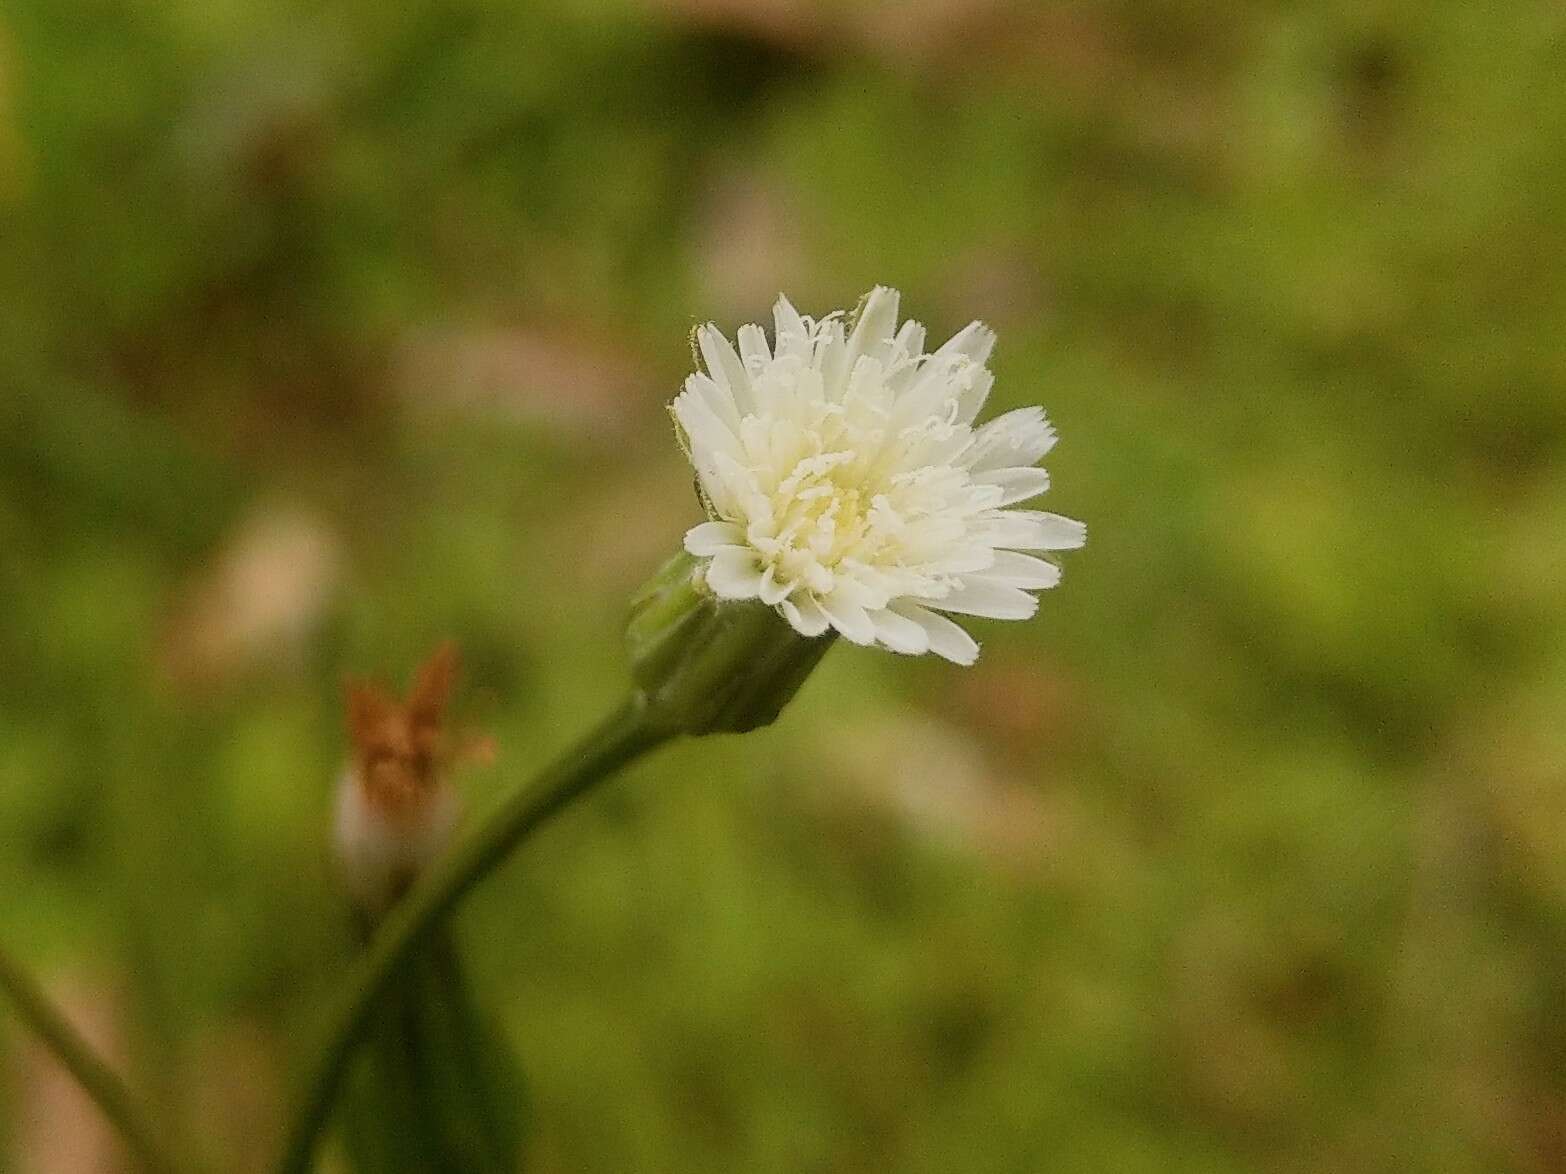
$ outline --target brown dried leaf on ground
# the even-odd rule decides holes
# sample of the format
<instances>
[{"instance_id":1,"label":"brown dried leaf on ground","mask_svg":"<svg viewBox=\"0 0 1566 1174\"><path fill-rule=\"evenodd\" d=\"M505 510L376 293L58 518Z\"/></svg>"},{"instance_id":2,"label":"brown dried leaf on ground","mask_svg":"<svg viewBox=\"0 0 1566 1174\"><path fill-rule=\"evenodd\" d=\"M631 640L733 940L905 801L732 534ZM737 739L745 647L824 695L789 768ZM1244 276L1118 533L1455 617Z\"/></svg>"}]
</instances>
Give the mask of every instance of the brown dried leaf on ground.
<instances>
[{"instance_id":1,"label":"brown dried leaf on ground","mask_svg":"<svg viewBox=\"0 0 1566 1174\"><path fill-rule=\"evenodd\" d=\"M393 384L408 407L500 419L538 426L567 437L625 433L655 393L648 380L647 365L622 346L557 325L434 327L413 335L402 348L393 376Z\"/></svg>"},{"instance_id":2,"label":"brown dried leaf on ground","mask_svg":"<svg viewBox=\"0 0 1566 1174\"><path fill-rule=\"evenodd\" d=\"M1007 653L998 647L987 649L979 664L953 681L947 696L954 714L969 728L983 733L987 741L1028 756L1042 747L1061 748L1080 737L1084 718L1075 683L1034 653Z\"/></svg>"},{"instance_id":3,"label":"brown dried leaf on ground","mask_svg":"<svg viewBox=\"0 0 1566 1174\"><path fill-rule=\"evenodd\" d=\"M898 816L917 832L935 841L973 852L998 865L1031 871L1059 852L1061 838L1071 832L1064 811L1054 809L1036 789L993 768L978 743L958 730L929 718L909 713L855 724L853 732L830 736L820 751L832 775L855 786L859 793Z\"/></svg>"},{"instance_id":4,"label":"brown dried leaf on ground","mask_svg":"<svg viewBox=\"0 0 1566 1174\"><path fill-rule=\"evenodd\" d=\"M779 293L797 288L806 275L806 253L801 214L785 185L756 173L735 173L717 180L701 213L695 243L697 262L711 316L719 321L756 314L769 308Z\"/></svg>"},{"instance_id":5,"label":"brown dried leaf on ground","mask_svg":"<svg viewBox=\"0 0 1566 1174\"><path fill-rule=\"evenodd\" d=\"M36 1038L18 1029L13 1081L15 1121L12 1129L9 1168L29 1174L126 1174L131 1168L116 1134L78 1084ZM78 975L49 982L49 994L63 1013L94 1049L116 1068L122 1067L123 1053L115 997L103 987Z\"/></svg>"},{"instance_id":6,"label":"brown dried leaf on ground","mask_svg":"<svg viewBox=\"0 0 1566 1174\"><path fill-rule=\"evenodd\" d=\"M227 681L263 663L299 659L339 588L344 558L340 538L319 516L291 507L269 506L259 509L243 520L197 576L168 630L163 657L165 670L178 682L192 687Z\"/></svg>"},{"instance_id":7,"label":"brown dried leaf on ground","mask_svg":"<svg viewBox=\"0 0 1566 1174\"><path fill-rule=\"evenodd\" d=\"M976 247L956 254L943 269L939 283L939 297L944 316L953 321L978 318L1005 336L1036 326L1048 316L1050 297L1045 276L1025 245L1019 242Z\"/></svg>"},{"instance_id":8,"label":"brown dried leaf on ground","mask_svg":"<svg viewBox=\"0 0 1566 1174\"><path fill-rule=\"evenodd\" d=\"M1173 949L1164 1015L1165 1046L1194 1107L1230 1128L1264 1129L1286 1119L1307 1092L1301 1083L1300 1035L1282 1015L1269 1012L1258 988L1268 981L1281 981L1267 972L1270 967L1286 974L1297 948L1288 932L1258 926L1254 913L1217 909L1183 926Z\"/></svg>"},{"instance_id":9,"label":"brown dried leaf on ground","mask_svg":"<svg viewBox=\"0 0 1566 1174\"><path fill-rule=\"evenodd\" d=\"M601 592L617 615L627 595L681 548L685 531L703 519L688 467L661 430L652 434L654 446L625 454L619 475L562 519L543 538L545 555L559 560L558 565L569 566L586 591Z\"/></svg>"},{"instance_id":10,"label":"brown dried leaf on ground","mask_svg":"<svg viewBox=\"0 0 1566 1174\"><path fill-rule=\"evenodd\" d=\"M931 64L967 60L976 64L990 54L976 55L973 50L976 43L1003 43L1008 33L1014 35L1020 22L1021 7L1013 0L860 0L848 7L847 22L864 50L893 61L911 64Z\"/></svg>"},{"instance_id":11,"label":"brown dried leaf on ground","mask_svg":"<svg viewBox=\"0 0 1566 1174\"><path fill-rule=\"evenodd\" d=\"M826 35L830 10L821 0L644 0L648 8L670 18L679 24L747 36L781 47L798 48L813 44Z\"/></svg>"},{"instance_id":12,"label":"brown dried leaf on ground","mask_svg":"<svg viewBox=\"0 0 1566 1174\"><path fill-rule=\"evenodd\" d=\"M1134 67L1122 30L1115 26L1113 14L1105 8L1072 3L1039 5L1015 16L1011 23L1006 48L1007 60L1014 70L1027 70L1038 80L1040 97L1085 96L1107 95L1129 84Z\"/></svg>"},{"instance_id":13,"label":"brown dried leaf on ground","mask_svg":"<svg viewBox=\"0 0 1566 1174\"><path fill-rule=\"evenodd\" d=\"M783 50L801 52L828 52L845 48L900 62L913 63L970 55L974 34L992 34L998 38L1006 26L1014 30L1027 10L1015 0L645 0L649 8L686 27L750 38Z\"/></svg>"},{"instance_id":14,"label":"brown dried leaf on ground","mask_svg":"<svg viewBox=\"0 0 1566 1174\"><path fill-rule=\"evenodd\" d=\"M1566 725L1560 718L1566 707L1566 689L1547 676L1489 704L1469 707L1437 756L1462 781L1460 791L1473 805L1452 818L1471 829L1480 825L1493 837L1496 860L1507 879L1542 901L1556 905L1566 900L1566 856L1560 849L1566 841Z\"/></svg>"},{"instance_id":15,"label":"brown dried leaf on ground","mask_svg":"<svg viewBox=\"0 0 1566 1174\"><path fill-rule=\"evenodd\" d=\"M276 1152L282 1118L287 1106L284 1056L278 1039L258 1024L240 1019L218 1025L194 1039L187 1049L181 1090L186 1096L187 1137L199 1138L211 1169L220 1169L229 1174L256 1174L268 1168Z\"/></svg>"}]
</instances>

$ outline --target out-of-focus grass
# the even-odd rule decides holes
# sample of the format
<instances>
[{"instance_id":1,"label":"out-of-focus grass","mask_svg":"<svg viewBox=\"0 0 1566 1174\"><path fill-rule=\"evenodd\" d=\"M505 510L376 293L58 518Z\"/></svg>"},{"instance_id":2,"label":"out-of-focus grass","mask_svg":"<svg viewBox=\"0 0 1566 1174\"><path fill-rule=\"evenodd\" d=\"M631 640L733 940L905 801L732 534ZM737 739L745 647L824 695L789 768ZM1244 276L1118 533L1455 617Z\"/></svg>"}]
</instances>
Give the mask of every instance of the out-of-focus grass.
<instances>
[{"instance_id":1,"label":"out-of-focus grass","mask_svg":"<svg viewBox=\"0 0 1566 1174\"><path fill-rule=\"evenodd\" d=\"M1556 4L1214 5L935 0L915 6L682 0L558 4L259 5L15 0L0 13L0 882L0 931L37 965L113 1002L136 1077L234 1170L265 1155L285 1077L349 948L323 828L342 748L337 685L345 669L401 674L446 634L468 652L468 720L498 736L499 763L465 776L477 809L618 698L622 602L698 513L661 407L689 366L683 336L696 319L752 320L781 288L816 312L889 281L937 335L979 314L998 326L996 408L1044 401L1062 429L1050 506L1088 520L1092 539L1030 625L980 625L986 653L973 671L840 648L773 732L672 748L562 819L479 894L460 926L487 999L500 1009L533 1082L535 1170L1553 1171L1566 1159L1566 374L1566 16ZM6 1120L41 1112L31 1085L9 1082Z\"/></svg>"}]
</instances>

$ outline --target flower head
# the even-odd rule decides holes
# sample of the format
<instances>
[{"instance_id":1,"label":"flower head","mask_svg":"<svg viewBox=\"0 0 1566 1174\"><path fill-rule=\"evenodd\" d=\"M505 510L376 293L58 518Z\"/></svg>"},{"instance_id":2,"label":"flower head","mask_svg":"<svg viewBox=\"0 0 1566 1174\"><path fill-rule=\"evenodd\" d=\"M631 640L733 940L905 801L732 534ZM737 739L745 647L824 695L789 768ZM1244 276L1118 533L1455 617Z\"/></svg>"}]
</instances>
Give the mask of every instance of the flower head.
<instances>
[{"instance_id":1,"label":"flower head","mask_svg":"<svg viewBox=\"0 0 1566 1174\"><path fill-rule=\"evenodd\" d=\"M1085 526L1061 515L1009 507L1045 492L1049 475L1035 466L1057 439L1041 408L1021 408L974 427L994 379L986 365L995 335L978 321L934 351L926 354L924 328L914 321L898 324L898 292L876 286L849 323L840 312L812 321L780 296L771 346L761 326L741 326L735 347L710 323L694 336L706 370L691 375L673 405L710 519L685 534L685 549L703 559L706 587L721 600L761 600L807 638L833 630L851 641L915 655L929 651L961 664L973 663L979 645L943 612L1006 619L1028 618L1037 608L1033 591L1054 586L1061 576L1056 564L1028 553L1076 549L1085 541Z\"/></svg>"},{"instance_id":2,"label":"flower head","mask_svg":"<svg viewBox=\"0 0 1566 1174\"><path fill-rule=\"evenodd\" d=\"M446 712L456 681L459 657L454 643L443 643L418 670L404 702L375 683L350 680L345 690L351 758L339 782L334 833L336 852L356 904L364 912L376 917L397 900L423 869L446 847L461 814L458 797L449 780L449 769L460 761L489 758L494 751L488 740L468 736L456 744L448 734Z\"/></svg>"}]
</instances>

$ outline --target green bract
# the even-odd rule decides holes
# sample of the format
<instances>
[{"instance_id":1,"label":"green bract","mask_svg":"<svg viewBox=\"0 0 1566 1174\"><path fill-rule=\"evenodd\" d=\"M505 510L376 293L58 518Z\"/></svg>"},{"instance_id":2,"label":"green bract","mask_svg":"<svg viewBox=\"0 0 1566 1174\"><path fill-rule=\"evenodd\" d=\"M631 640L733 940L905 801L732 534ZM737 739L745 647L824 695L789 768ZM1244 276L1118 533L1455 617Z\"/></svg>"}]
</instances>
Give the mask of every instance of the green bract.
<instances>
[{"instance_id":1,"label":"green bract","mask_svg":"<svg viewBox=\"0 0 1566 1174\"><path fill-rule=\"evenodd\" d=\"M698 558L683 552L670 559L633 598L626 634L631 670L643 710L643 719L650 728L669 733L698 734L747 731L772 724L834 641L834 633L811 638L801 636L770 607L756 600L722 601L712 595L701 578Z\"/></svg>"}]
</instances>

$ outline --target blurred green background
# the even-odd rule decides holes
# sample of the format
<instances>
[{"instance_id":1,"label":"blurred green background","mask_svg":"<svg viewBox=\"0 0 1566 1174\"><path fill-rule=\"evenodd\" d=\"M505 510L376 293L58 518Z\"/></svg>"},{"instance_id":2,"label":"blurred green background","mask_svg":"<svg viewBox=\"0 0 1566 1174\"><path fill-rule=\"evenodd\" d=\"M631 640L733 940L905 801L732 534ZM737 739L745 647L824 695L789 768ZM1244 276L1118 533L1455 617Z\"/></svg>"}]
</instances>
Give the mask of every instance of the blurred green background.
<instances>
[{"instance_id":1,"label":"blurred green background","mask_svg":"<svg viewBox=\"0 0 1566 1174\"><path fill-rule=\"evenodd\" d=\"M472 968L531 1076L533 1171L1521 1171L1566 1169L1566 9L1557 3L1355 3L690 0L298 4L6 0L0 40L0 932L223 1170L255 1171L271 1152L295 1068L352 946L326 847L330 794L343 757L341 675L377 671L396 683L445 635L465 648L464 722L496 735L500 758L461 777L479 811L619 699L623 602L700 515L663 407L690 367L689 326L760 319L780 288L817 314L889 282L937 338L980 316L998 328L996 410L1042 401L1062 430L1047 507L1087 520L1091 539L1031 624L974 624L986 650L973 670L839 647L773 731L668 748L566 815L492 880L459 923ZM113 1169L95 1122L7 1011L0 1013L0 1150L13 1171Z\"/></svg>"}]
</instances>

